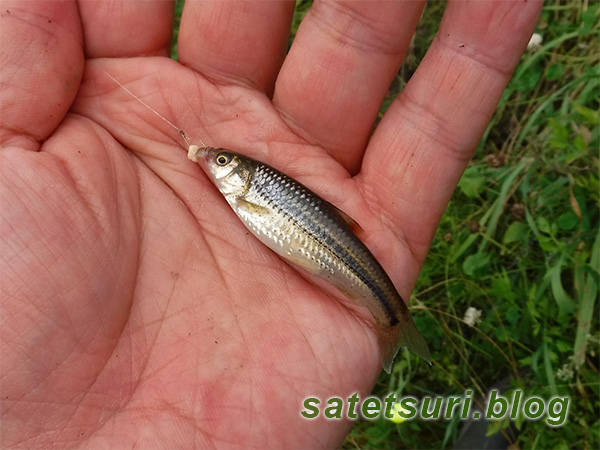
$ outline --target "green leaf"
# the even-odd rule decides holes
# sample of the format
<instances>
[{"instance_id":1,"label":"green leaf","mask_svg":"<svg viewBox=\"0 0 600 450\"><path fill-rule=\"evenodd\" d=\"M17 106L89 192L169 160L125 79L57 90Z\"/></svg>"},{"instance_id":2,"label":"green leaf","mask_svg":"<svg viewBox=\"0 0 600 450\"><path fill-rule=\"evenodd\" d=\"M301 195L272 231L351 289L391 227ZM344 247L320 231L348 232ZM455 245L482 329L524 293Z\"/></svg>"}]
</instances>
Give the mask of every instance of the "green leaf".
<instances>
[{"instance_id":1,"label":"green leaf","mask_svg":"<svg viewBox=\"0 0 600 450\"><path fill-rule=\"evenodd\" d=\"M520 367L530 366L532 361L532 357L530 356L528 356L524 358L518 360L519 366Z\"/></svg>"},{"instance_id":2,"label":"green leaf","mask_svg":"<svg viewBox=\"0 0 600 450\"><path fill-rule=\"evenodd\" d=\"M563 75L565 71L565 66L561 63L556 63L558 64L551 65L548 69L546 73L546 78L549 80L555 80L563 76Z\"/></svg>"},{"instance_id":3,"label":"green leaf","mask_svg":"<svg viewBox=\"0 0 600 450\"><path fill-rule=\"evenodd\" d=\"M546 274L550 277L551 285L551 291L561 313L571 314L575 311L576 305L573 299L568 295L563 286L561 278L563 261L566 255L564 252L557 262Z\"/></svg>"},{"instance_id":4,"label":"green leaf","mask_svg":"<svg viewBox=\"0 0 600 450\"><path fill-rule=\"evenodd\" d=\"M572 448L572 446L564 440L559 440L557 445L556 443L554 446L554 449L557 450L568 450Z\"/></svg>"},{"instance_id":5,"label":"green leaf","mask_svg":"<svg viewBox=\"0 0 600 450\"><path fill-rule=\"evenodd\" d=\"M561 352L566 352L572 350L573 346L569 343L562 341L558 340L560 341L556 341L556 345L557 349Z\"/></svg>"},{"instance_id":6,"label":"green leaf","mask_svg":"<svg viewBox=\"0 0 600 450\"><path fill-rule=\"evenodd\" d=\"M551 394L554 397L558 396L558 393L554 376L554 368L552 364L552 359L554 359L552 356L551 351L549 351L548 346L546 341L544 341L543 345L544 367L545 371Z\"/></svg>"},{"instance_id":7,"label":"green leaf","mask_svg":"<svg viewBox=\"0 0 600 450\"><path fill-rule=\"evenodd\" d=\"M469 167L464 173L459 182L458 186L463 193L470 199L477 198L480 194L484 190L486 182L486 178L482 175L479 167Z\"/></svg>"},{"instance_id":8,"label":"green leaf","mask_svg":"<svg viewBox=\"0 0 600 450\"><path fill-rule=\"evenodd\" d=\"M560 215L557 220L557 223L560 228L564 230L570 230L575 228L579 224L579 220L575 213L571 211L569 211Z\"/></svg>"},{"instance_id":9,"label":"green leaf","mask_svg":"<svg viewBox=\"0 0 600 450\"><path fill-rule=\"evenodd\" d=\"M488 427L486 433L486 438L500 432L500 430L507 429L510 424L510 419L508 414L500 420L493 420L489 422Z\"/></svg>"},{"instance_id":10,"label":"green leaf","mask_svg":"<svg viewBox=\"0 0 600 450\"><path fill-rule=\"evenodd\" d=\"M517 295L514 290L514 287L505 269L503 269L501 274L499 277L495 277L492 283L492 286L490 290L490 294L497 296L501 299L505 299L513 303L517 300Z\"/></svg>"},{"instance_id":11,"label":"green leaf","mask_svg":"<svg viewBox=\"0 0 600 450\"><path fill-rule=\"evenodd\" d=\"M520 92L531 91L535 89L538 84L543 73L543 67L539 64L534 64L529 68L530 69L520 73L518 76L513 77L513 82L511 83L515 90ZM532 60L535 58L531 57L530 59Z\"/></svg>"},{"instance_id":12,"label":"green leaf","mask_svg":"<svg viewBox=\"0 0 600 450\"><path fill-rule=\"evenodd\" d=\"M594 8L588 8L583 11L581 15L581 19L583 26L579 28L579 32L581 36L585 36L594 30L594 26L597 22L596 14L597 10Z\"/></svg>"},{"instance_id":13,"label":"green leaf","mask_svg":"<svg viewBox=\"0 0 600 450\"><path fill-rule=\"evenodd\" d=\"M579 305L578 318L578 326L574 348L573 361L576 367L581 367L585 361L585 350L588 339L588 335L590 332L592 319L594 315L595 304L598 297L598 284L597 275L600 270L600 236L597 236L592 249L592 253L590 257L590 265L592 270L588 272L582 267L577 267L575 271L576 280L579 280L578 287L578 301Z\"/></svg>"},{"instance_id":14,"label":"green leaf","mask_svg":"<svg viewBox=\"0 0 600 450\"><path fill-rule=\"evenodd\" d=\"M596 110L580 105L573 107L577 112L585 118L585 120L594 125L598 124L600 121L600 113Z\"/></svg>"},{"instance_id":15,"label":"green leaf","mask_svg":"<svg viewBox=\"0 0 600 450\"><path fill-rule=\"evenodd\" d=\"M468 256L463 263L463 269L467 275L472 276L477 272L486 267L489 266L490 260L490 255L478 252L478 253Z\"/></svg>"},{"instance_id":16,"label":"green leaf","mask_svg":"<svg viewBox=\"0 0 600 450\"><path fill-rule=\"evenodd\" d=\"M539 216L536 221L539 231L544 232L542 233L550 234L550 224L548 220L544 217L543 216Z\"/></svg>"},{"instance_id":17,"label":"green leaf","mask_svg":"<svg viewBox=\"0 0 600 450\"><path fill-rule=\"evenodd\" d=\"M536 299L537 290L537 286L534 282L530 288L528 294L527 302L526 303L530 316L535 319L541 317L540 313L537 308Z\"/></svg>"},{"instance_id":18,"label":"green leaf","mask_svg":"<svg viewBox=\"0 0 600 450\"><path fill-rule=\"evenodd\" d=\"M496 339L501 342L505 342L507 341L507 337L508 329L506 329L506 334L504 329L502 327L498 326L495 330L496 335Z\"/></svg>"},{"instance_id":19,"label":"green leaf","mask_svg":"<svg viewBox=\"0 0 600 450\"><path fill-rule=\"evenodd\" d=\"M570 147L571 143L570 138L570 130L566 126L562 124L554 118L550 118L548 122L548 126L552 131L552 137L549 141L550 145L555 148L560 149L564 149Z\"/></svg>"},{"instance_id":20,"label":"green leaf","mask_svg":"<svg viewBox=\"0 0 600 450\"><path fill-rule=\"evenodd\" d=\"M503 244L509 244L513 242L524 242L527 240L529 227L525 223L521 222L514 222L509 225L506 231L502 240Z\"/></svg>"},{"instance_id":21,"label":"green leaf","mask_svg":"<svg viewBox=\"0 0 600 450\"><path fill-rule=\"evenodd\" d=\"M523 159L514 169L507 172L508 174L504 179L501 186L500 192L494 203L490 209L492 213L489 220L486 225L485 236L492 239L500 218L505 208L505 205L509 195L509 191L515 187L515 181L520 174L531 164L531 160ZM483 252L490 241L490 239L484 239L479 247L479 252Z\"/></svg>"},{"instance_id":22,"label":"green leaf","mask_svg":"<svg viewBox=\"0 0 600 450\"><path fill-rule=\"evenodd\" d=\"M549 253L553 253L558 249L558 245L556 244L552 238L545 236L539 236L538 241L538 242L540 246L544 251Z\"/></svg>"},{"instance_id":23,"label":"green leaf","mask_svg":"<svg viewBox=\"0 0 600 450\"><path fill-rule=\"evenodd\" d=\"M517 306L513 305L508 310L506 314L506 319L510 322L512 326L516 326L517 321L518 321L521 316L521 314L520 310Z\"/></svg>"}]
</instances>

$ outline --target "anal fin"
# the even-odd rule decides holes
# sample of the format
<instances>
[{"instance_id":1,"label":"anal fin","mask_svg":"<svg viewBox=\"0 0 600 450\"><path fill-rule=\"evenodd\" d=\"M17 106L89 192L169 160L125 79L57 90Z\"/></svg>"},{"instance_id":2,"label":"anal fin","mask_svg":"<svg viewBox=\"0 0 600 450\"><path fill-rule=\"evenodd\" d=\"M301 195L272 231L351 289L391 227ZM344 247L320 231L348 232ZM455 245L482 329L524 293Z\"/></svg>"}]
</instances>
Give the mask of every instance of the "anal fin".
<instances>
[{"instance_id":1,"label":"anal fin","mask_svg":"<svg viewBox=\"0 0 600 450\"><path fill-rule=\"evenodd\" d=\"M351 217L343 211L331 203L327 202L350 228L354 234L360 236L365 232L360 225Z\"/></svg>"}]
</instances>

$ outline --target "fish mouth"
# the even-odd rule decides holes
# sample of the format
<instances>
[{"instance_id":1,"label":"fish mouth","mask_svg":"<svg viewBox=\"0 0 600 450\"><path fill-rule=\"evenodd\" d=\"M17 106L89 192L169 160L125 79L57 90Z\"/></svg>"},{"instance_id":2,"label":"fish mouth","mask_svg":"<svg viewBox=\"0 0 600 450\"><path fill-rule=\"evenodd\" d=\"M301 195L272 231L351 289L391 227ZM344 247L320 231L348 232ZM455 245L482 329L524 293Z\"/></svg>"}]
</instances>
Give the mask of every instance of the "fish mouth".
<instances>
[{"instance_id":1,"label":"fish mouth","mask_svg":"<svg viewBox=\"0 0 600 450\"><path fill-rule=\"evenodd\" d=\"M200 155L207 165L211 158L211 156L208 150L209 150L209 147L202 147L200 151Z\"/></svg>"},{"instance_id":2,"label":"fish mouth","mask_svg":"<svg viewBox=\"0 0 600 450\"><path fill-rule=\"evenodd\" d=\"M198 164L202 170L208 177L210 179L215 179L209 168L211 160L211 150L215 150L213 148L205 146L190 145L188 149L188 159Z\"/></svg>"},{"instance_id":3,"label":"fish mouth","mask_svg":"<svg viewBox=\"0 0 600 450\"><path fill-rule=\"evenodd\" d=\"M188 149L188 157L191 161L196 162L201 158L208 162L208 147L202 147L195 145L190 145Z\"/></svg>"}]
</instances>

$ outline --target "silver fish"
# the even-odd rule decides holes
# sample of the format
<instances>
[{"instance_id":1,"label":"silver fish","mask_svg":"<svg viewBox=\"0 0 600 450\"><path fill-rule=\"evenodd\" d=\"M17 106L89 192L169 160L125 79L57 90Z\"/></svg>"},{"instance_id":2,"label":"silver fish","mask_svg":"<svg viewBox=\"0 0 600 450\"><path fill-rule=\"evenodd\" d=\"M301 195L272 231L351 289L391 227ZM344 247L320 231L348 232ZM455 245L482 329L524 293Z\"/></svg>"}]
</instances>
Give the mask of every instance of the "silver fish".
<instances>
[{"instance_id":1,"label":"silver fish","mask_svg":"<svg viewBox=\"0 0 600 450\"><path fill-rule=\"evenodd\" d=\"M367 307L375 319L382 366L389 374L395 357L401 346L406 346L431 363L431 357L427 345L417 328L406 305L383 268L367 248L354 233L340 211L298 182L268 165L225 149L190 146L188 157L197 162L200 156L204 161L204 168L232 208L247 228L263 243L283 258L330 282L354 302Z\"/></svg>"}]
</instances>

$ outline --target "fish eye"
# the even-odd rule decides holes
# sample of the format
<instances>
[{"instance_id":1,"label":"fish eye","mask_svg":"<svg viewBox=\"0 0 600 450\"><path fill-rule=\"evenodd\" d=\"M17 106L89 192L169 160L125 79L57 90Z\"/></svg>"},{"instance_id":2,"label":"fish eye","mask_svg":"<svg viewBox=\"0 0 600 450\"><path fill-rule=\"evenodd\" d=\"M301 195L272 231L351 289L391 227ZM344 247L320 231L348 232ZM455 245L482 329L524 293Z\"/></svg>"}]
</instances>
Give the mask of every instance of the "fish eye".
<instances>
[{"instance_id":1,"label":"fish eye","mask_svg":"<svg viewBox=\"0 0 600 450\"><path fill-rule=\"evenodd\" d=\"M224 166L230 163L232 159L232 155L228 153L219 153L216 157L215 159L216 163L220 166Z\"/></svg>"}]
</instances>

